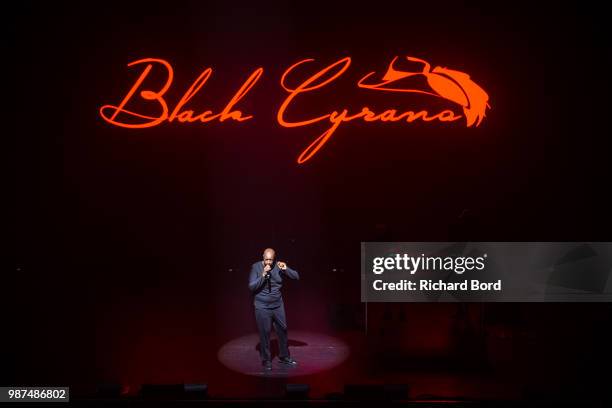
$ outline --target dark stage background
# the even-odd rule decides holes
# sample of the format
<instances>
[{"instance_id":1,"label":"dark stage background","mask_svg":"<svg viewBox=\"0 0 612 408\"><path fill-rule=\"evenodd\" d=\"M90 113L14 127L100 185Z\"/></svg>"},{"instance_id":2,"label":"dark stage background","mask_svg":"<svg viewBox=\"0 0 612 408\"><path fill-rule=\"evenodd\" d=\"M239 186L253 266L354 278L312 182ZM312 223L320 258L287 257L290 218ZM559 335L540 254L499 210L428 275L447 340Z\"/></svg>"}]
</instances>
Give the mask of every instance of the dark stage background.
<instances>
[{"instance_id":1,"label":"dark stage background","mask_svg":"<svg viewBox=\"0 0 612 408\"><path fill-rule=\"evenodd\" d=\"M16 142L14 264L6 272L3 384L68 384L85 391L92 383L119 381L134 386L148 382L208 382L219 395L258 395L259 385L219 364L216 353L227 341L256 331L247 284L249 265L259 259L264 247L276 247L278 255L301 273L302 279L284 286L289 328L344 337L354 352L344 366L302 380L315 384L315 395L333 391L344 382L404 380L403 373L428 373L452 380L425 382L420 391L444 395L479 394L477 379L470 390L453 381L469 369L487 370L514 384L518 396L603 393L597 371L610 363L608 328L611 322L609 304L419 304L369 305L368 342L351 343L354 333L365 333L364 307L359 300L359 241L611 241L609 107L610 107L610 26L607 15L591 3L545 6L534 2L95 2L53 4L27 2L4 11L5 82L10 91L4 120L5 134ZM296 156L324 129L320 125L300 129L283 129L275 121L276 110L286 95L277 81L286 67L303 58L314 58L323 65L351 55L353 63L343 82L300 103L304 115L330 111L330 108L360 108L365 101L349 86L361 73L384 70L394 55L420 56L433 64L465 71L489 93L491 108L479 128L416 123L409 125L345 124L311 161L297 165ZM194 106L219 111L253 69L264 66L264 76L239 107L256 118L243 124L166 125L144 130L125 130L105 123L98 112L100 105L119 102L137 77L125 64L140 58L162 58L172 63L176 74L168 99L178 99L205 66L215 71Z\"/></svg>"}]
</instances>

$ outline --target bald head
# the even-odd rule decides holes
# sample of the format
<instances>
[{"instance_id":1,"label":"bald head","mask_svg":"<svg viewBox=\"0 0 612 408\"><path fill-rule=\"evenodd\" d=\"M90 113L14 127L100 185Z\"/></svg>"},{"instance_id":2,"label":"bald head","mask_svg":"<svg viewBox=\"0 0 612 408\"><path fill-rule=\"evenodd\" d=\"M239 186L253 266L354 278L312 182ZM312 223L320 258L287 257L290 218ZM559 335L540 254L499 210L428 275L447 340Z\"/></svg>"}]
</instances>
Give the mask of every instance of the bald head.
<instances>
[{"instance_id":1,"label":"bald head","mask_svg":"<svg viewBox=\"0 0 612 408\"><path fill-rule=\"evenodd\" d=\"M273 262L275 258L275 253L274 249L270 248L266 248L263 253L263 259L264 265L272 265Z\"/></svg>"}]
</instances>

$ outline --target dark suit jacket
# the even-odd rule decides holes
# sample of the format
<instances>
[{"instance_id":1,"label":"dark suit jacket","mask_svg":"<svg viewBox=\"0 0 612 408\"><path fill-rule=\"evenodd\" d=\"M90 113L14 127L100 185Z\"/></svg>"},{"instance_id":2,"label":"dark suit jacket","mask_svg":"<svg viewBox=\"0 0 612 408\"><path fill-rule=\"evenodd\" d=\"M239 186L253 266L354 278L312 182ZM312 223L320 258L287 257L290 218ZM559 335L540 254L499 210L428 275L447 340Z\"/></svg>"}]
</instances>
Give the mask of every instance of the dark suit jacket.
<instances>
[{"instance_id":1,"label":"dark suit jacket","mask_svg":"<svg viewBox=\"0 0 612 408\"><path fill-rule=\"evenodd\" d=\"M262 277L264 266L262 261L258 261L252 265L250 273L248 286L254 296L254 306L257 308L275 308L281 305L283 301L281 291L283 279L286 277L293 279L298 280L299 276L298 272L288 267L283 272L276 263L270 272L270 277L266 279Z\"/></svg>"}]
</instances>

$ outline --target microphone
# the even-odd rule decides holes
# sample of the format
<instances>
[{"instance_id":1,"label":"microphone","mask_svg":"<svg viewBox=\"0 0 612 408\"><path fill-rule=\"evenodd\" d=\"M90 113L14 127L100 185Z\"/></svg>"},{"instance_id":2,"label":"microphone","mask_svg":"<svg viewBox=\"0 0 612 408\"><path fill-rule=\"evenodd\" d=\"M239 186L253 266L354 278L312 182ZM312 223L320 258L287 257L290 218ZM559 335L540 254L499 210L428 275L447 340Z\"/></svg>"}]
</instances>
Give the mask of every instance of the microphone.
<instances>
[{"instance_id":1,"label":"microphone","mask_svg":"<svg viewBox=\"0 0 612 408\"><path fill-rule=\"evenodd\" d=\"M270 273L272 269L272 266L271 269L264 274L264 279L268 280L270 277Z\"/></svg>"}]
</instances>

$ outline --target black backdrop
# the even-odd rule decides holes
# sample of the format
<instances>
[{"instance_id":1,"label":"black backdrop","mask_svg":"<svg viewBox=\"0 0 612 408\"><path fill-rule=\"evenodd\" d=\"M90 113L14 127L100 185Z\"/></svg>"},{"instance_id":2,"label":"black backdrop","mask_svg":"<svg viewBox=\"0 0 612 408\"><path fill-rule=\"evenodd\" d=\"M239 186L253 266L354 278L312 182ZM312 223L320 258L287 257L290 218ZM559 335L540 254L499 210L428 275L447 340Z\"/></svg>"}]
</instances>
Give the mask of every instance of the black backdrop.
<instances>
[{"instance_id":1,"label":"black backdrop","mask_svg":"<svg viewBox=\"0 0 612 408\"><path fill-rule=\"evenodd\" d=\"M248 267L268 245L304 275L300 285L286 288L293 327L327 330L329 305L359 303L359 242L370 240L424 241L429 240L610 240L609 156L610 146L608 126L610 54L609 27L605 14L589 3L541 5L536 2L403 2L249 3L195 2L109 2L85 4L43 4L28 2L7 9L4 18L5 83L10 89L4 124L15 143L15 257L4 288L11 329L6 331L7 383L86 383L119 378L130 370L133 381L156 379L138 375L136 366L165 370L164 380L200 379L196 368L187 368L188 356L201 356L199 366L207 365L202 345L214 349L226 340L254 330L246 285ZM354 60L350 79L370 70L382 70L394 55L414 55L467 73L489 93L491 107L480 127L346 124L319 153L303 166L294 162L299 153L321 130L320 126L286 130L275 123L275 110L286 96L277 81L286 67L303 57L329 63L349 54ZM265 75L239 108L256 116L252 122L197 125L170 124L137 131L110 126L98 114L100 105L119 102L136 76L125 64L146 57L164 58L173 64L176 77L170 96L176 99L206 66L215 70L197 106L219 110L251 71L262 65ZM305 100L302 111L316 113L332 107L361 107L351 90L340 86L324 100ZM606 305L591 305L589 313L607 314ZM547 308L554 317L563 305ZM596 326L590 326L585 335L596 336Z\"/></svg>"}]
</instances>

